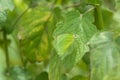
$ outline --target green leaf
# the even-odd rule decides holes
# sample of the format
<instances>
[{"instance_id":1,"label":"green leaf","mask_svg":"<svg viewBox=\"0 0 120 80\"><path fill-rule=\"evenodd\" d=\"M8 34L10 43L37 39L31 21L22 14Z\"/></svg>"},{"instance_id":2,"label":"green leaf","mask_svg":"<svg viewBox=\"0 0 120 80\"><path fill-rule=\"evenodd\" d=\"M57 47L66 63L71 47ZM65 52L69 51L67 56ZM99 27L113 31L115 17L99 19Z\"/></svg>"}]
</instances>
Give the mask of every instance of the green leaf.
<instances>
[{"instance_id":1,"label":"green leaf","mask_svg":"<svg viewBox=\"0 0 120 80\"><path fill-rule=\"evenodd\" d=\"M76 75L78 76L75 76L69 80L89 80L85 77L80 75Z\"/></svg>"},{"instance_id":2,"label":"green leaf","mask_svg":"<svg viewBox=\"0 0 120 80\"><path fill-rule=\"evenodd\" d=\"M120 75L118 71L120 70L120 65L118 64L120 64L119 60L120 54L118 50L115 41L114 43L114 39L113 36L111 32L102 32L97 34L90 40L89 44L91 49L90 53L91 55L90 54L91 69L92 73L91 71L91 79L94 80L119 80L120 78L118 75Z\"/></svg>"},{"instance_id":3,"label":"green leaf","mask_svg":"<svg viewBox=\"0 0 120 80\"><path fill-rule=\"evenodd\" d=\"M7 19L7 15L9 11L13 11L14 7L13 1L11 0L0 0L0 23L0 27L3 27L1 24L2 23L6 21Z\"/></svg>"},{"instance_id":4,"label":"green leaf","mask_svg":"<svg viewBox=\"0 0 120 80\"><path fill-rule=\"evenodd\" d=\"M82 59L81 61L78 62L80 63L76 63L78 64L74 66L69 73L69 76L72 78L79 75L79 76L83 77L87 79L89 78L89 66L85 63L84 63ZM81 79L81 78L80 77L80 79Z\"/></svg>"},{"instance_id":5,"label":"green leaf","mask_svg":"<svg viewBox=\"0 0 120 80\"><path fill-rule=\"evenodd\" d=\"M102 0L87 0L88 2L88 3L96 5L94 4L101 4L102 2Z\"/></svg>"},{"instance_id":6,"label":"green leaf","mask_svg":"<svg viewBox=\"0 0 120 80\"><path fill-rule=\"evenodd\" d=\"M108 0L110 1L106 0L103 0L104 7L105 5L107 7L111 10L115 10L115 1L117 0Z\"/></svg>"},{"instance_id":7,"label":"green leaf","mask_svg":"<svg viewBox=\"0 0 120 80\"><path fill-rule=\"evenodd\" d=\"M5 25L8 23L5 23L8 17L8 13L12 11L13 11L14 7L13 1L11 0L0 0L0 27L6 28L2 25L4 24ZM6 30L8 30L8 28L10 32L11 26L9 29L9 27L8 25ZM11 22L12 21L11 19L9 23ZM9 24L9 25L10 25L11 24Z\"/></svg>"},{"instance_id":8,"label":"green leaf","mask_svg":"<svg viewBox=\"0 0 120 80\"><path fill-rule=\"evenodd\" d=\"M57 26L57 27L54 32L53 34L54 38L54 47L56 50L58 54L59 55L61 56L60 54L62 54L62 59L63 58L67 55L69 54L73 55L71 54L77 54L75 55L74 55L76 60L74 61L78 62L82 57L89 49L86 43L89 41L89 40L97 31L96 27L92 24L94 21L94 16L93 18L92 14L85 14L80 16L80 13L77 11L71 11L67 13L63 21L58 23ZM74 51L75 51L74 53L70 53Z\"/></svg>"},{"instance_id":9,"label":"green leaf","mask_svg":"<svg viewBox=\"0 0 120 80\"><path fill-rule=\"evenodd\" d=\"M119 7L120 9L120 1L119 0L115 0L116 8L118 10L120 10Z\"/></svg>"},{"instance_id":10,"label":"green leaf","mask_svg":"<svg viewBox=\"0 0 120 80\"><path fill-rule=\"evenodd\" d=\"M77 31L77 32L80 36L81 40L85 43L87 43L94 34L98 31L96 27L93 23L94 22L94 18L92 14L93 13L89 13L82 15L81 13L80 20L79 27L78 27L76 31Z\"/></svg>"},{"instance_id":11,"label":"green leaf","mask_svg":"<svg viewBox=\"0 0 120 80\"><path fill-rule=\"evenodd\" d=\"M78 17L80 17L80 13L77 11L72 11L68 12L65 16L64 21L58 22L56 26L57 27L54 32L53 35L55 37L61 34L67 33L68 34L74 34L76 31L78 27L80 22L80 18Z\"/></svg>"},{"instance_id":12,"label":"green leaf","mask_svg":"<svg viewBox=\"0 0 120 80\"><path fill-rule=\"evenodd\" d=\"M67 75L64 74L62 75L60 80L69 80L67 76Z\"/></svg>"},{"instance_id":13,"label":"green leaf","mask_svg":"<svg viewBox=\"0 0 120 80\"><path fill-rule=\"evenodd\" d=\"M56 49L56 50L58 53L58 55L63 56L61 55L65 55L64 54L67 50L72 44L74 41L74 35L70 34L62 34L58 36L57 35L56 41L55 39L54 45Z\"/></svg>"},{"instance_id":14,"label":"green leaf","mask_svg":"<svg viewBox=\"0 0 120 80\"><path fill-rule=\"evenodd\" d=\"M104 26L105 28L110 26L113 20L113 12L107 9L103 8L102 10L102 14L104 23Z\"/></svg>"},{"instance_id":15,"label":"green leaf","mask_svg":"<svg viewBox=\"0 0 120 80\"><path fill-rule=\"evenodd\" d=\"M10 41L9 45L8 46L9 60L9 61L11 65L12 66L16 66L17 65L22 66L23 64L21 60L20 54L21 54L19 51L19 47L17 41L16 43L16 39L15 36L11 35L8 35L7 37Z\"/></svg>"},{"instance_id":16,"label":"green leaf","mask_svg":"<svg viewBox=\"0 0 120 80\"><path fill-rule=\"evenodd\" d=\"M53 16L55 24L56 23L61 20L62 16L62 12L60 8L59 7L55 7L53 10L54 16Z\"/></svg>"},{"instance_id":17,"label":"green leaf","mask_svg":"<svg viewBox=\"0 0 120 80\"><path fill-rule=\"evenodd\" d=\"M9 79L12 80L31 80L32 79L30 74L27 70L23 68L18 66L13 66L15 67L11 67L10 70L10 74Z\"/></svg>"},{"instance_id":18,"label":"green leaf","mask_svg":"<svg viewBox=\"0 0 120 80\"><path fill-rule=\"evenodd\" d=\"M35 80L49 80L48 77L48 73L47 72L43 72L41 73L37 76Z\"/></svg>"},{"instance_id":19,"label":"green leaf","mask_svg":"<svg viewBox=\"0 0 120 80\"><path fill-rule=\"evenodd\" d=\"M21 43L22 47L22 50L25 55L25 56L29 61L33 62L38 61L42 61L48 58L49 56L49 54L47 53L49 53L51 49L50 50L51 46L50 47L51 43L48 42L50 41L48 35L49 37L49 28L47 32L47 25L48 27L47 23L49 22L48 20L50 16L50 12L49 11L46 7L40 7L42 6L35 8L33 8L30 12L26 12L26 13L23 17L20 22L20 25L18 26L24 26L22 27L21 28L21 29L19 33L20 33L20 36L22 36L22 40L23 39ZM35 14L37 15L34 15Z\"/></svg>"},{"instance_id":20,"label":"green leaf","mask_svg":"<svg viewBox=\"0 0 120 80\"><path fill-rule=\"evenodd\" d=\"M115 38L116 43L120 46L120 36L117 36L116 40Z\"/></svg>"},{"instance_id":21,"label":"green leaf","mask_svg":"<svg viewBox=\"0 0 120 80\"><path fill-rule=\"evenodd\" d=\"M73 48L70 48L68 51L69 54L66 55L62 61L66 70L66 72L69 72L73 67L74 65L75 67L76 61L76 53L75 55L76 51L75 50L77 49Z\"/></svg>"},{"instance_id":22,"label":"green leaf","mask_svg":"<svg viewBox=\"0 0 120 80\"><path fill-rule=\"evenodd\" d=\"M60 57L63 63L63 67L64 66L66 67L66 71L69 72L75 64L79 62L81 60L85 53L89 51L89 46L88 48L87 43L89 40L97 31L96 27L92 24L94 22L94 18L92 14L90 13L85 14L81 14L77 11L71 11L67 13L63 21L62 21L57 24L57 28L55 30L53 34L54 38L54 47L57 53Z\"/></svg>"},{"instance_id":23,"label":"green leaf","mask_svg":"<svg viewBox=\"0 0 120 80\"><path fill-rule=\"evenodd\" d=\"M0 24L5 21L7 20L6 13L7 12L1 11L0 12ZM0 25L0 27L1 27L1 26Z\"/></svg>"},{"instance_id":24,"label":"green leaf","mask_svg":"<svg viewBox=\"0 0 120 80\"><path fill-rule=\"evenodd\" d=\"M61 61L59 56L55 53L53 53L50 59L49 73L49 79L52 80L61 80L61 76L63 72L62 61Z\"/></svg>"},{"instance_id":25,"label":"green leaf","mask_svg":"<svg viewBox=\"0 0 120 80\"><path fill-rule=\"evenodd\" d=\"M65 67L68 72L70 71L68 70L71 70L73 66L81 60L84 55L89 49L87 46L88 45L86 45L81 41L80 37L76 35L75 39L74 37L74 41L73 44L69 47L71 48L68 48L64 55L60 56ZM71 64L70 62L71 60Z\"/></svg>"},{"instance_id":26,"label":"green leaf","mask_svg":"<svg viewBox=\"0 0 120 80\"><path fill-rule=\"evenodd\" d=\"M8 10L12 11L14 9L14 5L12 0L0 0L0 10Z\"/></svg>"},{"instance_id":27,"label":"green leaf","mask_svg":"<svg viewBox=\"0 0 120 80\"><path fill-rule=\"evenodd\" d=\"M7 14L5 16L7 17L5 21L0 24L5 32L8 34L12 33L14 29L14 25L13 27L14 22L16 19L16 13L14 11L12 12L5 13Z\"/></svg>"},{"instance_id":28,"label":"green leaf","mask_svg":"<svg viewBox=\"0 0 120 80\"><path fill-rule=\"evenodd\" d=\"M3 64L1 65L0 66L0 80L6 80L6 78L4 74L4 73L6 69L6 59L4 50L1 48L0 49L0 54L1 56L0 57L1 61L0 59L0 64ZM1 46L1 42L0 44Z\"/></svg>"}]
</instances>

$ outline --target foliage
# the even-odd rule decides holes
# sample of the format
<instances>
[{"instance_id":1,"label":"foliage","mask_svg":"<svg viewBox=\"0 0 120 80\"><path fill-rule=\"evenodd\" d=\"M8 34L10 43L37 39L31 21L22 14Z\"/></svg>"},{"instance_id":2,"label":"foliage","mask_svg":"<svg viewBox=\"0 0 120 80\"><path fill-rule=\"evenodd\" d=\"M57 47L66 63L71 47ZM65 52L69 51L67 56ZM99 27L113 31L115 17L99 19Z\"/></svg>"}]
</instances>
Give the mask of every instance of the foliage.
<instances>
[{"instance_id":1,"label":"foliage","mask_svg":"<svg viewBox=\"0 0 120 80\"><path fill-rule=\"evenodd\" d=\"M0 58L1 58L0 65L0 80L119 80L120 78L120 0L0 0Z\"/></svg>"}]
</instances>

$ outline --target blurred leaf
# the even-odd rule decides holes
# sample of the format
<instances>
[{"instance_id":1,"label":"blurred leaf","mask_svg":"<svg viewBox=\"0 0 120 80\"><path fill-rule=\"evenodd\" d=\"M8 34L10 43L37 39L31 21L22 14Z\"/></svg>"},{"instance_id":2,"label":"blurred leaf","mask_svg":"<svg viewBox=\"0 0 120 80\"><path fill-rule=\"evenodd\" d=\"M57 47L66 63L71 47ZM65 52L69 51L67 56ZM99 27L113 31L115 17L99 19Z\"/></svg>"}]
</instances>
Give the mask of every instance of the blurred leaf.
<instances>
[{"instance_id":1,"label":"blurred leaf","mask_svg":"<svg viewBox=\"0 0 120 80\"><path fill-rule=\"evenodd\" d=\"M116 8L118 10L120 10L120 0L115 0Z\"/></svg>"},{"instance_id":2,"label":"blurred leaf","mask_svg":"<svg viewBox=\"0 0 120 80\"><path fill-rule=\"evenodd\" d=\"M38 6L38 3L42 1L43 0L24 0L25 4L26 2L30 8L34 8Z\"/></svg>"},{"instance_id":3,"label":"blurred leaf","mask_svg":"<svg viewBox=\"0 0 120 80\"><path fill-rule=\"evenodd\" d=\"M12 11L14 9L14 5L12 0L0 0L0 25L1 25L1 22L4 22L7 18L7 12L5 11ZM1 26L0 26L0 27L1 27Z\"/></svg>"},{"instance_id":4,"label":"blurred leaf","mask_svg":"<svg viewBox=\"0 0 120 80\"><path fill-rule=\"evenodd\" d=\"M15 67L11 67L10 70L10 80L31 80L32 79L30 73L28 71L23 68L18 66L13 66Z\"/></svg>"},{"instance_id":5,"label":"blurred leaf","mask_svg":"<svg viewBox=\"0 0 120 80\"><path fill-rule=\"evenodd\" d=\"M42 61L48 58L49 56L50 48L49 39L47 31L47 23L50 21L48 20L51 14L50 13L48 8L39 6L40 7L37 7L33 9L29 12L29 11L25 14L20 23L20 25L23 27L20 27L20 31L19 33L20 35L18 36L22 36L21 46L25 46L21 48L23 52L23 53L27 59L28 60L32 62L38 61ZM34 15L35 14L37 15Z\"/></svg>"},{"instance_id":6,"label":"blurred leaf","mask_svg":"<svg viewBox=\"0 0 120 80\"><path fill-rule=\"evenodd\" d=\"M120 54L120 36L117 36L115 40L116 43Z\"/></svg>"},{"instance_id":7,"label":"blurred leaf","mask_svg":"<svg viewBox=\"0 0 120 80\"><path fill-rule=\"evenodd\" d=\"M3 28L4 31L8 34L12 33L15 27L14 25L13 25L15 21L17 16L16 17L16 12L12 11L14 12L9 12L6 14L7 18L6 21L5 21L0 24Z\"/></svg>"},{"instance_id":8,"label":"blurred leaf","mask_svg":"<svg viewBox=\"0 0 120 80\"><path fill-rule=\"evenodd\" d=\"M102 32L97 34L90 40L89 44L90 42L91 54L90 52L91 68L92 72L91 73L91 79L94 80L119 80L120 78L118 75L119 75L119 72L118 72L120 69L119 62L120 64L119 60L120 54L116 46L116 42L115 44L113 36L111 32Z\"/></svg>"},{"instance_id":9,"label":"blurred leaf","mask_svg":"<svg viewBox=\"0 0 120 80\"><path fill-rule=\"evenodd\" d=\"M120 37L119 35L116 39L116 43L120 46Z\"/></svg>"},{"instance_id":10,"label":"blurred leaf","mask_svg":"<svg viewBox=\"0 0 120 80\"><path fill-rule=\"evenodd\" d=\"M90 52L87 52L83 57L84 62L88 65L90 65Z\"/></svg>"},{"instance_id":11,"label":"blurred leaf","mask_svg":"<svg viewBox=\"0 0 120 80\"><path fill-rule=\"evenodd\" d=\"M67 76L64 74L62 75L60 80L69 80Z\"/></svg>"},{"instance_id":12,"label":"blurred leaf","mask_svg":"<svg viewBox=\"0 0 120 80\"><path fill-rule=\"evenodd\" d=\"M0 26L2 22L6 21L7 17L6 16L6 12L4 11L0 11ZM2 27L1 25L0 27Z\"/></svg>"},{"instance_id":13,"label":"blurred leaf","mask_svg":"<svg viewBox=\"0 0 120 80\"><path fill-rule=\"evenodd\" d=\"M102 4L102 0L87 0L88 2L88 3L96 5L97 4Z\"/></svg>"},{"instance_id":14,"label":"blurred leaf","mask_svg":"<svg viewBox=\"0 0 120 80\"><path fill-rule=\"evenodd\" d=\"M53 53L50 60L49 71L49 79L52 80L61 80L61 76L63 72L62 66L62 62L57 54Z\"/></svg>"},{"instance_id":15,"label":"blurred leaf","mask_svg":"<svg viewBox=\"0 0 120 80\"><path fill-rule=\"evenodd\" d=\"M41 73L37 76L35 80L49 80L48 77L48 73L47 72L43 72Z\"/></svg>"},{"instance_id":16,"label":"blurred leaf","mask_svg":"<svg viewBox=\"0 0 120 80\"><path fill-rule=\"evenodd\" d=\"M56 23L59 22L62 18L62 12L60 8L59 7L55 7L53 10L54 15L53 18L54 16L54 20Z\"/></svg>"},{"instance_id":17,"label":"blurred leaf","mask_svg":"<svg viewBox=\"0 0 120 80\"><path fill-rule=\"evenodd\" d=\"M89 80L87 78L79 75L78 75L76 76L75 76L71 79L69 80Z\"/></svg>"},{"instance_id":18,"label":"blurred leaf","mask_svg":"<svg viewBox=\"0 0 120 80\"><path fill-rule=\"evenodd\" d=\"M108 7L110 10L115 10L115 0L104 0L103 2L104 6Z\"/></svg>"},{"instance_id":19,"label":"blurred leaf","mask_svg":"<svg viewBox=\"0 0 120 80\"><path fill-rule=\"evenodd\" d=\"M3 65L0 65L0 80L6 80L6 78L4 74L4 73L6 69L6 59L4 50L1 48L0 49L0 60L1 58L0 63L1 64ZM0 44L1 46L1 42Z\"/></svg>"},{"instance_id":20,"label":"blurred leaf","mask_svg":"<svg viewBox=\"0 0 120 80\"><path fill-rule=\"evenodd\" d=\"M102 12L104 24L105 28L109 27L111 24L113 20L113 12L109 10L105 9L102 9Z\"/></svg>"},{"instance_id":21,"label":"blurred leaf","mask_svg":"<svg viewBox=\"0 0 120 80\"><path fill-rule=\"evenodd\" d=\"M82 59L81 61L78 62L80 63L78 63L72 68L68 74L69 74L70 78L74 77L78 75L79 75L86 78L87 80L89 77L89 66L86 64L85 63Z\"/></svg>"},{"instance_id":22,"label":"blurred leaf","mask_svg":"<svg viewBox=\"0 0 120 80\"><path fill-rule=\"evenodd\" d=\"M19 51L19 47L17 42L14 36L13 35L9 35L7 36L10 41L11 41L9 45L8 46L9 59L11 59L9 61L11 66L16 66L17 65L22 66L23 65L20 55L21 53Z\"/></svg>"},{"instance_id":23,"label":"blurred leaf","mask_svg":"<svg viewBox=\"0 0 120 80\"><path fill-rule=\"evenodd\" d=\"M31 76L32 74L34 78L44 71L45 71L45 69L44 62L37 62L35 63L29 63L31 64L27 65L27 69L31 74Z\"/></svg>"},{"instance_id":24,"label":"blurred leaf","mask_svg":"<svg viewBox=\"0 0 120 80\"><path fill-rule=\"evenodd\" d=\"M8 10L12 11L14 9L14 5L12 0L0 0L0 10Z\"/></svg>"}]
</instances>

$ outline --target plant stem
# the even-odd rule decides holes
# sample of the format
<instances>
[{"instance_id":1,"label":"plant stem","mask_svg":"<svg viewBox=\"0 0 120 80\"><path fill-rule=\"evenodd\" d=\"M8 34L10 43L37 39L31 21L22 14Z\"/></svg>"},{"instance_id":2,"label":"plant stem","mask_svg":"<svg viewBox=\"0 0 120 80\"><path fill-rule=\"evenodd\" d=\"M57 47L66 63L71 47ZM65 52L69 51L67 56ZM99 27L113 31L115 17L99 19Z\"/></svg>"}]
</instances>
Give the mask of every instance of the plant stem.
<instances>
[{"instance_id":1,"label":"plant stem","mask_svg":"<svg viewBox=\"0 0 120 80\"><path fill-rule=\"evenodd\" d=\"M91 58L91 53L89 53L89 61L90 59L89 70L90 74L89 75L89 80L93 79L92 78L92 69Z\"/></svg>"},{"instance_id":2,"label":"plant stem","mask_svg":"<svg viewBox=\"0 0 120 80\"><path fill-rule=\"evenodd\" d=\"M4 48L6 57L6 61L7 69L7 76L9 76L9 69L10 71L9 67L10 69L9 60L9 55L8 50L7 39L7 35L5 31L3 31L4 44Z\"/></svg>"},{"instance_id":3,"label":"plant stem","mask_svg":"<svg viewBox=\"0 0 120 80\"><path fill-rule=\"evenodd\" d=\"M24 56L22 53L21 47L22 49L21 42L22 40L20 38L19 43L19 48L20 56L24 69L26 65L25 63Z\"/></svg>"},{"instance_id":4,"label":"plant stem","mask_svg":"<svg viewBox=\"0 0 120 80\"><path fill-rule=\"evenodd\" d=\"M95 24L99 30L100 30L104 29L104 25L103 18L102 14L101 7L98 3L97 5L96 3L94 11L95 20Z\"/></svg>"}]
</instances>

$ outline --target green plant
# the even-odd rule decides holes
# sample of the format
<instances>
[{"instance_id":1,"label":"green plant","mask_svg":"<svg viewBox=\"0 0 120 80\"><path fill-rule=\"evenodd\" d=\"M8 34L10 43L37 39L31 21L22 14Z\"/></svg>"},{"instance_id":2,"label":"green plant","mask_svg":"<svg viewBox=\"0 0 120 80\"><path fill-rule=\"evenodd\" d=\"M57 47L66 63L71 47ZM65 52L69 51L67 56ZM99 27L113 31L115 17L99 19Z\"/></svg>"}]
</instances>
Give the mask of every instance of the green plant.
<instances>
[{"instance_id":1,"label":"green plant","mask_svg":"<svg viewBox=\"0 0 120 80\"><path fill-rule=\"evenodd\" d=\"M0 0L0 60L0 80L119 80L120 78L120 71L119 73L120 67L120 29L120 1L118 0L61 0Z\"/></svg>"}]
</instances>

